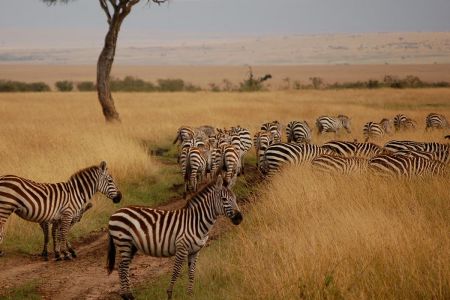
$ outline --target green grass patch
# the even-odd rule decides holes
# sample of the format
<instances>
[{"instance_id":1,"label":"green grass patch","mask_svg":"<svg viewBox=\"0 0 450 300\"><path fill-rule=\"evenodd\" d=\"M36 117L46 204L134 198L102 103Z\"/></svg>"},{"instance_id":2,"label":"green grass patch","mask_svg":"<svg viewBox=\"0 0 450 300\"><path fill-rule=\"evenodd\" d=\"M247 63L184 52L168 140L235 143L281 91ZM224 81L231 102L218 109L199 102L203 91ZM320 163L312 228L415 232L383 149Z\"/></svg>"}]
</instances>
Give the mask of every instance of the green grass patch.
<instances>
[{"instance_id":1,"label":"green grass patch","mask_svg":"<svg viewBox=\"0 0 450 300\"><path fill-rule=\"evenodd\" d=\"M34 300L41 299L43 298L39 295L38 288L38 281L36 280L32 280L18 287L11 289L7 290L3 295L4 296L0 296L0 300L23 300L21 299Z\"/></svg>"}]
</instances>

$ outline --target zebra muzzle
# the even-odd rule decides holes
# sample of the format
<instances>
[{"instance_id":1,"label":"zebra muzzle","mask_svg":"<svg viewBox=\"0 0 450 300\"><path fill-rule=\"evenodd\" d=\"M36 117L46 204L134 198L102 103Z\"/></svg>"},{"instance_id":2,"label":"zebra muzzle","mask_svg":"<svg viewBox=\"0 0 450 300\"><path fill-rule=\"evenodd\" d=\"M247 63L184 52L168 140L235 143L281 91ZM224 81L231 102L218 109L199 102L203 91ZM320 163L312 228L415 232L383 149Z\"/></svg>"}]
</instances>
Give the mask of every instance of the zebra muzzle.
<instances>
[{"instance_id":1,"label":"zebra muzzle","mask_svg":"<svg viewBox=\"0 0 450 300\"><path fill-rule=\"evenodd\" d=\"M237 211L236 212L231 218L231 220L234 225L238 225L242 222L243 218L242 214L240 213L242 212Z\"/></svg>"},{"instance_id":2,"label":"zebra muzzle","mask_svg":"<svg viewBox=\"0 0 450 300\"><path fill-rule=\"evenodd\" d=\"M121 201L122 197L122 193L119 191L118 191L116 196L112 199L114 203L119 203Z\"/></svg>"}]
</instances>

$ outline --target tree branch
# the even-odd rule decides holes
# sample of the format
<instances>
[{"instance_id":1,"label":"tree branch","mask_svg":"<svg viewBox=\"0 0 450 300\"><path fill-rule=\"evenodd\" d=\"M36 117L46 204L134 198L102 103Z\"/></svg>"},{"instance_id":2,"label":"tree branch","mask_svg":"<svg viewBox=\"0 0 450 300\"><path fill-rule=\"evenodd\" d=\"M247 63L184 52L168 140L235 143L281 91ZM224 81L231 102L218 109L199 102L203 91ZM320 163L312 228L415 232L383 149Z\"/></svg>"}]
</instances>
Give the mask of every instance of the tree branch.
<instances>
[{"instance_id":1,"label":"tree branch","mask_svg":"<svg viewBox=\"0 0 450 300\"><path fill-rule=\"evenodd\" d=\"M109 8L106 2L106 0L99 0L100 5L101 7L104 11L107 17L107 20L108 24L111 24L111 15L109 11Z\"/></svg>"}]
</instances>

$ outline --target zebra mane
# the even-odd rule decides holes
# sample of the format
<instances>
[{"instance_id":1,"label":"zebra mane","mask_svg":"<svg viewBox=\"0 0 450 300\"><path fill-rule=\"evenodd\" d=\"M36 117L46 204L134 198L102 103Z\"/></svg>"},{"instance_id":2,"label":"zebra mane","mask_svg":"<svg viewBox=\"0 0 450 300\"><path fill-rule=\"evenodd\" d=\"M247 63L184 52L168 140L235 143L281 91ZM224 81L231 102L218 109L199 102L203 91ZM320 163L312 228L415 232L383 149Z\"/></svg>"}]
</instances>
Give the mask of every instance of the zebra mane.
<instances>
[{"instance_id":1,"label":"zebra mane","mask_svg":"<svg viewBox=\"0 0 450 300\"><path fill-rule=\"evenodd\" d=\"M80 170L70 176L69 181L71 181L73 179L77 178L80 174L85 173L97 173L93 170L95 169L99 169L100 168L96 165L94 165ZM93 171L95 172L90 172Z\"/></svg>"},{"instance_id":2,"label":"zebra mane","mask_svg":"<svg viewBox=\"0 0 450 300\"><path fill-rule=\"evenodd\" d=\"M202 195L207 194L211 191L214 190L215 181L212 182L204 185L193 195L188 199L184 208L186 208L192 203L197 202L198 199L203 199Z\"/></svg>"}]
</instances>

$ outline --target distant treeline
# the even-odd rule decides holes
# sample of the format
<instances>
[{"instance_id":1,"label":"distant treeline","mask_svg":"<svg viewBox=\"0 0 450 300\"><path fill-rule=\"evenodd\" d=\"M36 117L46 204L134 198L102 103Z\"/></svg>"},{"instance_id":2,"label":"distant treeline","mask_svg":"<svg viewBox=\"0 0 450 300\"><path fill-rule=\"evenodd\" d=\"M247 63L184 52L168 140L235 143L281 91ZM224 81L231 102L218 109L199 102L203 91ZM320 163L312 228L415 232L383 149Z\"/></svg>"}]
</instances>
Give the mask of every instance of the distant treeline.
<instances>
[{"instance_id":1,"label":"distant treeline","mask_svg":"<svg viewBox=\"0 0 450 300\"><path fill-rule=\"evenodd\" d=\"M251 72L251 75L236 85L225 78L220 84L210 83L207 88L202 88L198 86L188 83L181 79L158 79L156 83L129 76L122 79L114 78L110 79L111 91L116 92L177 92L181 91L194 92L198 91L229 92L241 92L264 91L273 89L266 85L265 81L271 78L270 73L256 80ZM323 79L319 77L312 77L305 83L287 78L283 78L283 83L278 89L283 90L324 89L366 89L389 88L401 89L402 88L446 88L450 87L450 83L445 81L435 82L427 82L423 81L417 76L409 75L403 78L388 75L382 80L373 80L337 83L325 83ZM29 83L7 80L0 80L0 92L43 92L51 90L50 86L43 82L37 82ZM75 91L95 91L96 87L94 82L86 81L75 83L72 81L64 80L55 83L55 89L62 92Z\"/></svg>"}]
</instances>

